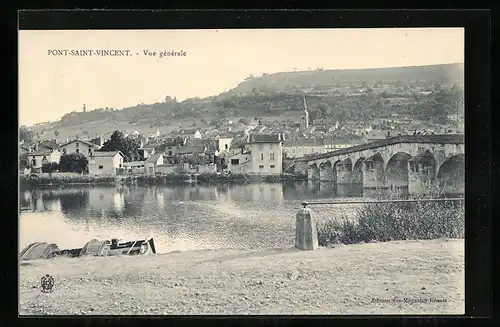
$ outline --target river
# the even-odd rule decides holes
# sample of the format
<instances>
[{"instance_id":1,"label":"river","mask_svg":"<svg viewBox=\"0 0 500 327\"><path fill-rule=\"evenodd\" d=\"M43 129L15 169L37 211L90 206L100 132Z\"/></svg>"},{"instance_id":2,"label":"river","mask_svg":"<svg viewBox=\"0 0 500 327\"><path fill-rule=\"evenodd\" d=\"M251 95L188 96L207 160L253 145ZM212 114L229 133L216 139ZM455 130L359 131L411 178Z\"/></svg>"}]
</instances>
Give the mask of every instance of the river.
<instances>
[{"instance_id":1,"label":"river","mask_svg":"<svg viewBox=\"0 0 500 327\"><path fill-rule=\"evenodd\" d=\"M360 198L363 193L355 190L347 196L337 196L338 192L333 185L307 182L236 185L198 186L185 185L140 187L136 186L104 187L82 186L78 187L21 191L19 195L21 213L19 220L19 251L32 242L56 243L61 248L79 248L93 238L102 239L118 238L126 241L154 237L158 253L177 251L229 248L275 248L292 246L294 242L295 216L303 200L325 200L352 201ZM354 216L357 204L347 205L316 205L312 208L318 221L343 215Z\"/></svg>"}]
</instances>

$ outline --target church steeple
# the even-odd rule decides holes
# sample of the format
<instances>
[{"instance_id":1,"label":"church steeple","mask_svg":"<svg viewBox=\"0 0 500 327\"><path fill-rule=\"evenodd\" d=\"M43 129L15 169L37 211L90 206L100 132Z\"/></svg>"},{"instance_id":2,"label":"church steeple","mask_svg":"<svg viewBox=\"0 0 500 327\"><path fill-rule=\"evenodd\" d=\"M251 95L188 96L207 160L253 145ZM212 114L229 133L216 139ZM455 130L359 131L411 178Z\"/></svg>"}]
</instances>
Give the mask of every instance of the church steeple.
<instances>
[{"instance_id":1,"label":"church steeple","mask_svg":"<svg viewBox=\"0 0 500 327\"><path fill-rule=\"evenodd\" d=\"M86 107L84 103L83 106L83 112L86 112Z\"/></svg>"},{"instance_id":2,"label":"church steeple","mask_svg":"<svg viewBox=\"0 0 500 327\"><path fill-rule=\"evenodd\" d=\"M304 125L306 129L309 128L309 114L307 108L306 98L305 97L305 93L303 93L304 111Z\"/></svg>"}]
</instances>

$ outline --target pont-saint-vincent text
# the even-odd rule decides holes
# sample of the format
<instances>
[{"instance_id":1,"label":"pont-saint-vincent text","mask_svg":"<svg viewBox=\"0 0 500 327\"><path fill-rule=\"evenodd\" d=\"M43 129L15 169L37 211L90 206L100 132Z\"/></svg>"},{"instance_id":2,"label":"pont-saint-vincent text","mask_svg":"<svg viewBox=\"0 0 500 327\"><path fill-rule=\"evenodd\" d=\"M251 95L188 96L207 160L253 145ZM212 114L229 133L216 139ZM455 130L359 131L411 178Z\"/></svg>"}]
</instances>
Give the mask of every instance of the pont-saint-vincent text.
<instances>
[{"instance_id":1,"label":"pont-saint-vincent text","mask_svg":"<svg viewBox=\"0 0 500 327\"><path fill-rule=\"evenodd\" d=\"M49 56L82 56L80 57L89 56L130 56L132 55L130 50L118 49L48 49L47 52Z\"/></svg>"}]
</instances>

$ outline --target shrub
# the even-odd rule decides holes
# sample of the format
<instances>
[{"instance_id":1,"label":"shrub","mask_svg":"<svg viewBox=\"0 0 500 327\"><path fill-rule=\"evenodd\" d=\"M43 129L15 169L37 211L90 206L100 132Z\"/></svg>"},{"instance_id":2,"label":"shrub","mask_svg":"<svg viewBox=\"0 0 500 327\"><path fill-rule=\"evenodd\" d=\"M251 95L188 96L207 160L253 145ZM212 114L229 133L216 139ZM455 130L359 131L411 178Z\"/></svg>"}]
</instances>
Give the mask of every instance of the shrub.
<instances>
[{"instance_id":1,"label":"shrub","mask_svg":"<svg viewBox=\"0 0 500 327\"><path fill-rule=\"evenodd\" d=\"M465 213L463 201L421 201L415 202L371 203L366 203L356 211L354 219L350 220L345 217L328 220L318 225L318 241L321 246L337 243L349 244L374 241L414 240L435 239L443 237L448 238L464 238L465 228ZM436 198L437 194L430 193L424 196L418 196L423 200L431 197ZM390 194L389 199L400 199L399 195Z\"/></svg>"}]
</instances>

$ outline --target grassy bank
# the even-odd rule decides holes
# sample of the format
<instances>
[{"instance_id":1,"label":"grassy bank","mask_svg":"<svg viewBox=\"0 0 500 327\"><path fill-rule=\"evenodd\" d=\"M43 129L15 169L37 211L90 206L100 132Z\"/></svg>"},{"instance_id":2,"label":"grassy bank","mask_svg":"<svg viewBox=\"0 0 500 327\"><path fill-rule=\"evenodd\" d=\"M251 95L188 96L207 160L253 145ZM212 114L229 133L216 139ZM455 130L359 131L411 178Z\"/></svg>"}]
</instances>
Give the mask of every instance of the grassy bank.
<instances>
[{"instance_id":1,"label":"grassy bank","mask_svg":"<svg viewBox=\"0 0 500 327\"><path fill-rule=\"evenodd\" d=\"M318 240L321 245L326 246L330 244L349 244L376 241L413 240L424 240L442 238L465 238L465 210L463 201L446 201L440 202L423 201L419 202L373 203L364 204L356 211L354 220L346 217L333 218L318 225ZM422 200L443 197L440 193L432 191L428 194L415 197ZM398 200L403 198L397 193L385 194L384 199L391 199Z\"/></svg>"},{"instance_id":2,"label":"grassy bank","mask_svg":"<svg viewBox=\"0 0 500 327\"><path fill-rule=\"evenodd\" d=\"M112 185L119 184L126 185L130 184L145 185L161 185L186 183L209 184L214 184L233 183L237 184L252 183L269 183L285 181L293 181L302 180L304 176L300 176L289 174L283 174L279 175L271 174L267 175L263 174L235 174L205 173L200 174L184 173L169 173L171 174L153 175L135 175L103 176L89 175L63 176L55 174L51 176L39 176L35 179L27 177L21 177L20 180L21 189L43 187L87 184L92 185Z\"/></svg>"},{"instance_id":3,"label":"grassy bank","mask_svg":"<svg viewBox=\"0 0 500 327\"><path fill-rule=\"evenodd\" d=\"M449 240L409 241L363 244L320 249L315 251L301 251L296 249L256 250L214 250L170 253L139 257L111 257L61 258L23 262L20 268L20 314L100 315L219 314L459 314L464 314L464 241ZM53 293L42 293L39 288L40 277L49 274L56 280Z\"/></svg>"}]
</instances>

